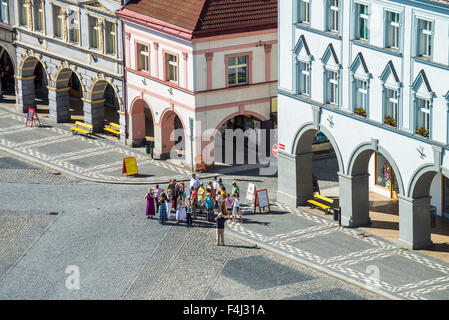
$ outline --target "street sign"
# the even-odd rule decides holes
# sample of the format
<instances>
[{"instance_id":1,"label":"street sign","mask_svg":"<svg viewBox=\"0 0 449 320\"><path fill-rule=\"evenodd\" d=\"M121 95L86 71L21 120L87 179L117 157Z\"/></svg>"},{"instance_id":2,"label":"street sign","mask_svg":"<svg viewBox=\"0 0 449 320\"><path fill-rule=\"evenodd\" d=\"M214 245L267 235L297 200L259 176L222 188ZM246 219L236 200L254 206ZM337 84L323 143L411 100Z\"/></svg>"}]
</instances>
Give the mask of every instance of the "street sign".
<instances>
[{"instance_id":1,"label":"street sign","mask_svg":"<svg viewBox=\"0 0 449 320\"><path fill-rule=\"evenodd\" d=\"M251 183L249 183L248 186L247 194L246 199L250 201L252 201L254 199L255 191L255 184Z\"/></svg>"},{"instance_id":2,"label":"street sign","mask_svg":"<svg viewBox=\"0 0 449 320\"><path fill-rule=\"evenodd\" d=\"M255 213L256 211L256 207L259 207L259 213L267 207L268 207L268 211L271 212L267 189L260 189L262 190L258 190L255 192L254 211Z\"/></svg>"},{"instance_id":3,"label":"street sign","mask_svg":"<svg viewBox=\"0 0 449 320\"><path fill-rule=\"evenodd\" d=\"M136 159L135 157L129 157L123 159L123 163L122 174L127 174L127 176L135 175L138 174L138 171Z\"/></svg>"},{"instance_id":4,"label":"street sign","mask_svg":"<svg viewBox=\"0 0 449 320\"><path fill-rule=\"evenodd\" d=\"M26 121L26 127L28 126L28 122L31 122L31 127L33 127L33 123L36 122L39 126L41 125L37 114L35 109L30 107L28 110Z\"/></svg>"},{"instance_id":5,"label":"street sign","mask_svg":"<svg viewBox=\"0 0 449 320\"><path fill-rule=\"evenodd\" d=\"M272 152L274 157L277 157L278 155L278 148L277 144L274 144L272 148Z\"/></svg>"}]
</instances>

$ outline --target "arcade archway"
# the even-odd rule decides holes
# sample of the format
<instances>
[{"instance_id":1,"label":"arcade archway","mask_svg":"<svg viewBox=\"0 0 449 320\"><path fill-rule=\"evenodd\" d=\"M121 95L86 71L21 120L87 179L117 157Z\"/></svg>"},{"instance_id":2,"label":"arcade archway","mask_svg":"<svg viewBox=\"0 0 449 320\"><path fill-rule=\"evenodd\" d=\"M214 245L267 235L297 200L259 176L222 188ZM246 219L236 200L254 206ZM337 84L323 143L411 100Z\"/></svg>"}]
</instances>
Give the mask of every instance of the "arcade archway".
<instances>
[{"instance_id":1,"label":"arcade archway","mask_svg":"<svg viewBox=\"0 0 449 320\"><path fill-rule=\"evenodd\" d=\"M95 132L102 132L105 127L111 123L116 125L120 125L120 101L118 96L116 87L104 79L99 78L91 87L89 100L85 101L84 114L87 122L92 124Z\"/></svg>"},{"instance_id":2,"label":"arcade archway","mask_svg":"<svg viewBox=\"0 0 449 320\"><path fill-rule=\"evenodd\" d=\"M161 157L171 159L184 159L185 157L186 149L185 130L184 125L180 117L173 111L168 110L163 113L160 120L161 130L161 138L162 144Z\"/></svg>"},{"instance_id":3,"label":"arcade archway","mask_svg":"<svg viewBox=\"0 0 449 320\"><path fill-rule=\"evenodd\" d=\"M230 165L243 164L254 164L258 163L258 135L263 126L263 118L253 115L248 114L244 115L238 115L229 117L222 122L217 129L214 138L213 161L208 160L208 162L222 163Z\"/></svg>"},{"instance_id":4,"label":"arcade archway","mask_svg":"<svg viewBox=\"0 0 449 320\"><path fill-rule=\"evenodd\" d=\"M149 105L142 99L136 99L132 104L130 111L131 117L132 146L140 146L146 144L147 141L154 141L154 122L153 113Z\"/></svg>"},{"instance_id":5,"label":"arcade archway","mask_svg":"<svg viewBox=\"0 0 449 320\"><path fill-rule=\"evenodd\" d=\"M18 101L21 108L22 112L27 112L29 107L36 108L38 113L42 113L46 116L49 112L49 93L48 89L49 81L49 77L41 61L34 56L28 56L22 63L20 67L20 75L18 78Z\"/></svg>"},{"instance_id":6,"label":"arcade archway","mask_svg":"<svg viewBox=\"0 0 449 320\"><path fill-rule=\"evenodd\" d=\"M1 92L3 96L3 101L7 101L11 100L11 102L15 102L16 98L16 94L15 73L13 61L6 50L7 49L1 48L0 53L0 78Z\"/></svg>"},{"instance_id":7,"label":"arcade archway","mask_svg":"<svg viewBox=\"0 0 449 320\"><path fill-rule=\"evenodd\" d=\"M56 118L56 121L62 123L67 122L71 123L77 121L84 121L83 105L83 87L79 76L71 68L63 68L57 74L55 82L55 87L52 91L52 98L50 102L50 117Z\"/></svg>"},{"instance_id":8,"label":"arcade archway","mask_svg":"<svg viewBox=\"0 0 449 320\"><path fill-rule=\"evenodd\" d=\"M329 198L334 199L335 202L333 206L339 208L339 186L338 173L343 171L343 162L337 145L331 133L324 128L320 131L314 128L313 125L305 125L299 132L295 144L296 145L295 152L296 178L292 181L296 196L297 205L308 205L307 200L313 200L313 193L317 192ZM292 179L295 176L291 175Z\"/></svg>"}]
</instances>

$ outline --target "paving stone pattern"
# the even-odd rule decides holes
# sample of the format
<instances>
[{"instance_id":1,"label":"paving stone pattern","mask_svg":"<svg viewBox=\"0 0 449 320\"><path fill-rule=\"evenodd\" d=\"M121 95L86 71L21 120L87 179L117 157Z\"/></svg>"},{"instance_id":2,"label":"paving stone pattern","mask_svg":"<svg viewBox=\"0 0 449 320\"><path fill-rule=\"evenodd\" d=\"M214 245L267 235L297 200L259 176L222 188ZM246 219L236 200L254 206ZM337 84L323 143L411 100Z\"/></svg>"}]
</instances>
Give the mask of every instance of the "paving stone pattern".
<instances>
[{"instance_id":1,"label":"paving stone pattern","mask_svg":"<svg viewBox=\"0 0 449 320\"><path fill-rule=\"evenodd\" d=\"M324 269L344 279L351 280L367 288L372 288L389 296L399 299L449 299L448 291L449 287L449 264L418 252L400 249L394 244L373 235L366 237L360 237L361 232L356 229L352 229L339 227L337 222L325 218L317 214L309 212L299 208L294 209L278 204L272 204L273 213L253 214L252 209L248 205L243 211L245 219L243 224L232 222L228 223L230 234L281 254L285 254L301 262ZM380 280L372 277L372 270L377 270Z\"/></svg>"},{"instance_id":2,"label":"paving stone pattern","mask_svg":"<svg viewBox=\"0 0 449 320\"><path fill-rule=\"evenodd\" d=\"M157 161L142 153L132 149L107 140L98 136L87 137L80 135L73 135L69 128L65 126L48 123L44 120L40 121L45 125L41 127L25 127L25 115L21 116L3 108L0 112L0 146L6 150L39 161L43 161L57 169L63 170L83 179L95 180L99 182L115 182L124 183L132 181L137 182L152 182L156 178L161 181L169 180L174 177L178 179L188 179L190 171L165 161ZM134 177L122 176L122 165L124 157L136 157L140 176Z\"/></svg>"}]
</instances>

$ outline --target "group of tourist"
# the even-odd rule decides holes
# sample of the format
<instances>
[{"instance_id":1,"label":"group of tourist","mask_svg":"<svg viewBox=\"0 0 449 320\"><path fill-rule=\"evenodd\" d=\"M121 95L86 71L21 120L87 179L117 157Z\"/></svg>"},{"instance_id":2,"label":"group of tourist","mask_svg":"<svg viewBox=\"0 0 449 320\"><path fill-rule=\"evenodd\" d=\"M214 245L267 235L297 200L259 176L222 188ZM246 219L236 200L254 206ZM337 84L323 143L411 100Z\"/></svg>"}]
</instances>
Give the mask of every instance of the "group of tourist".
<instances>
[{"instance_id":1,"label":"group of tourist","mask_svg":"<svg viewBox=\"0 0 449 320\"><path fill-rule=\"evenodd\" d=\"M229 193L227 190L221 178L215 177L205 185L198 178L193 172L189 185L188 190L184 182L178 182L174 179L170 180L166 191L157 184L155 187L149 189L145 197L147 201L146 214L147 219L152 219L158 212L158 220L160 224L164 224L170 217L173 211L176 215L176 223L186 222L187 227L192 226L193 219L196 219L198 213L202 215L204 211L206 220L211 223L215 222L217 227L217 245L224 245L224 229L225 215L230 220L243 222L243 218L240 211L239 188L236 181L233 181Z\"/></svg>"}]
</instances>

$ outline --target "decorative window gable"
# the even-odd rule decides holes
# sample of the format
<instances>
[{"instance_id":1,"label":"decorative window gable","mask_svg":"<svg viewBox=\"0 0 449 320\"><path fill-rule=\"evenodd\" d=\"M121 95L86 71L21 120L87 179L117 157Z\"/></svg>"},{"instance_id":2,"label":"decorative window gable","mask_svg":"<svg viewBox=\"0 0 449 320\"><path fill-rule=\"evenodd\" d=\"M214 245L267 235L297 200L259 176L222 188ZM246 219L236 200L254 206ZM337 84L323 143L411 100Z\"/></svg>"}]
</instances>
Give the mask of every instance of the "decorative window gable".
<instances>
[{"instance_id":1,"label":"decorative window gable","mask_svg":"<svg viewBox=\"0 0 449 320\"><path fill-rule=\"evenodd\" d=\"M332 43L330 43L326 49L321 59L321 60L323 64L327 70L336 71L338 71L341 67L340 63Z\"/></svg>"},{"instance_id":2,"label":"decorative window gable","mask_svg":"<svg viewBox=\"0 0 449 320\"><path fill-rule=\"evenodd\" d=\"M399 78L394 66L393 62L390 60L387 64L379 78L380 78L382 84L389 88L394 89L398 89L402 85Z\"/></svg>"},{"instance_id":3,"label":"decorative window gable","mask_svg":"<svg viewBox=\"0 0 449 320\"><path fill-rule=\"evenodd\" d=\"M367 81L371 78L371 74L368 69L364 58L361 52L359 52L350 67L350 69L356 79Z\"/></svg>"},{"instance_id":4,"label":"decorative window gable","mask_svg":"<svg viewBox=\"0 0 449 320\"><path fill-rule=\"evenodd\" d=\"M420 98L427 99L432 99L434 95L434 93L431 88L431 87L424 70L421 70L412 85L412 89L415 95Z\"/></svg>"},{"instance_id":5,"label":"decorative window gable","mask_svg":"<svg viewBox=\"0 0 449 320\"><path fill-rule=\"evenodd\" d=\"M299 61L306 62L310 62L313 58L310 52L309 48L305 39L304 35L301 35L299 38L297 43L293 51L294 53L295 58Z\"/></svg>"}]
</instances>

